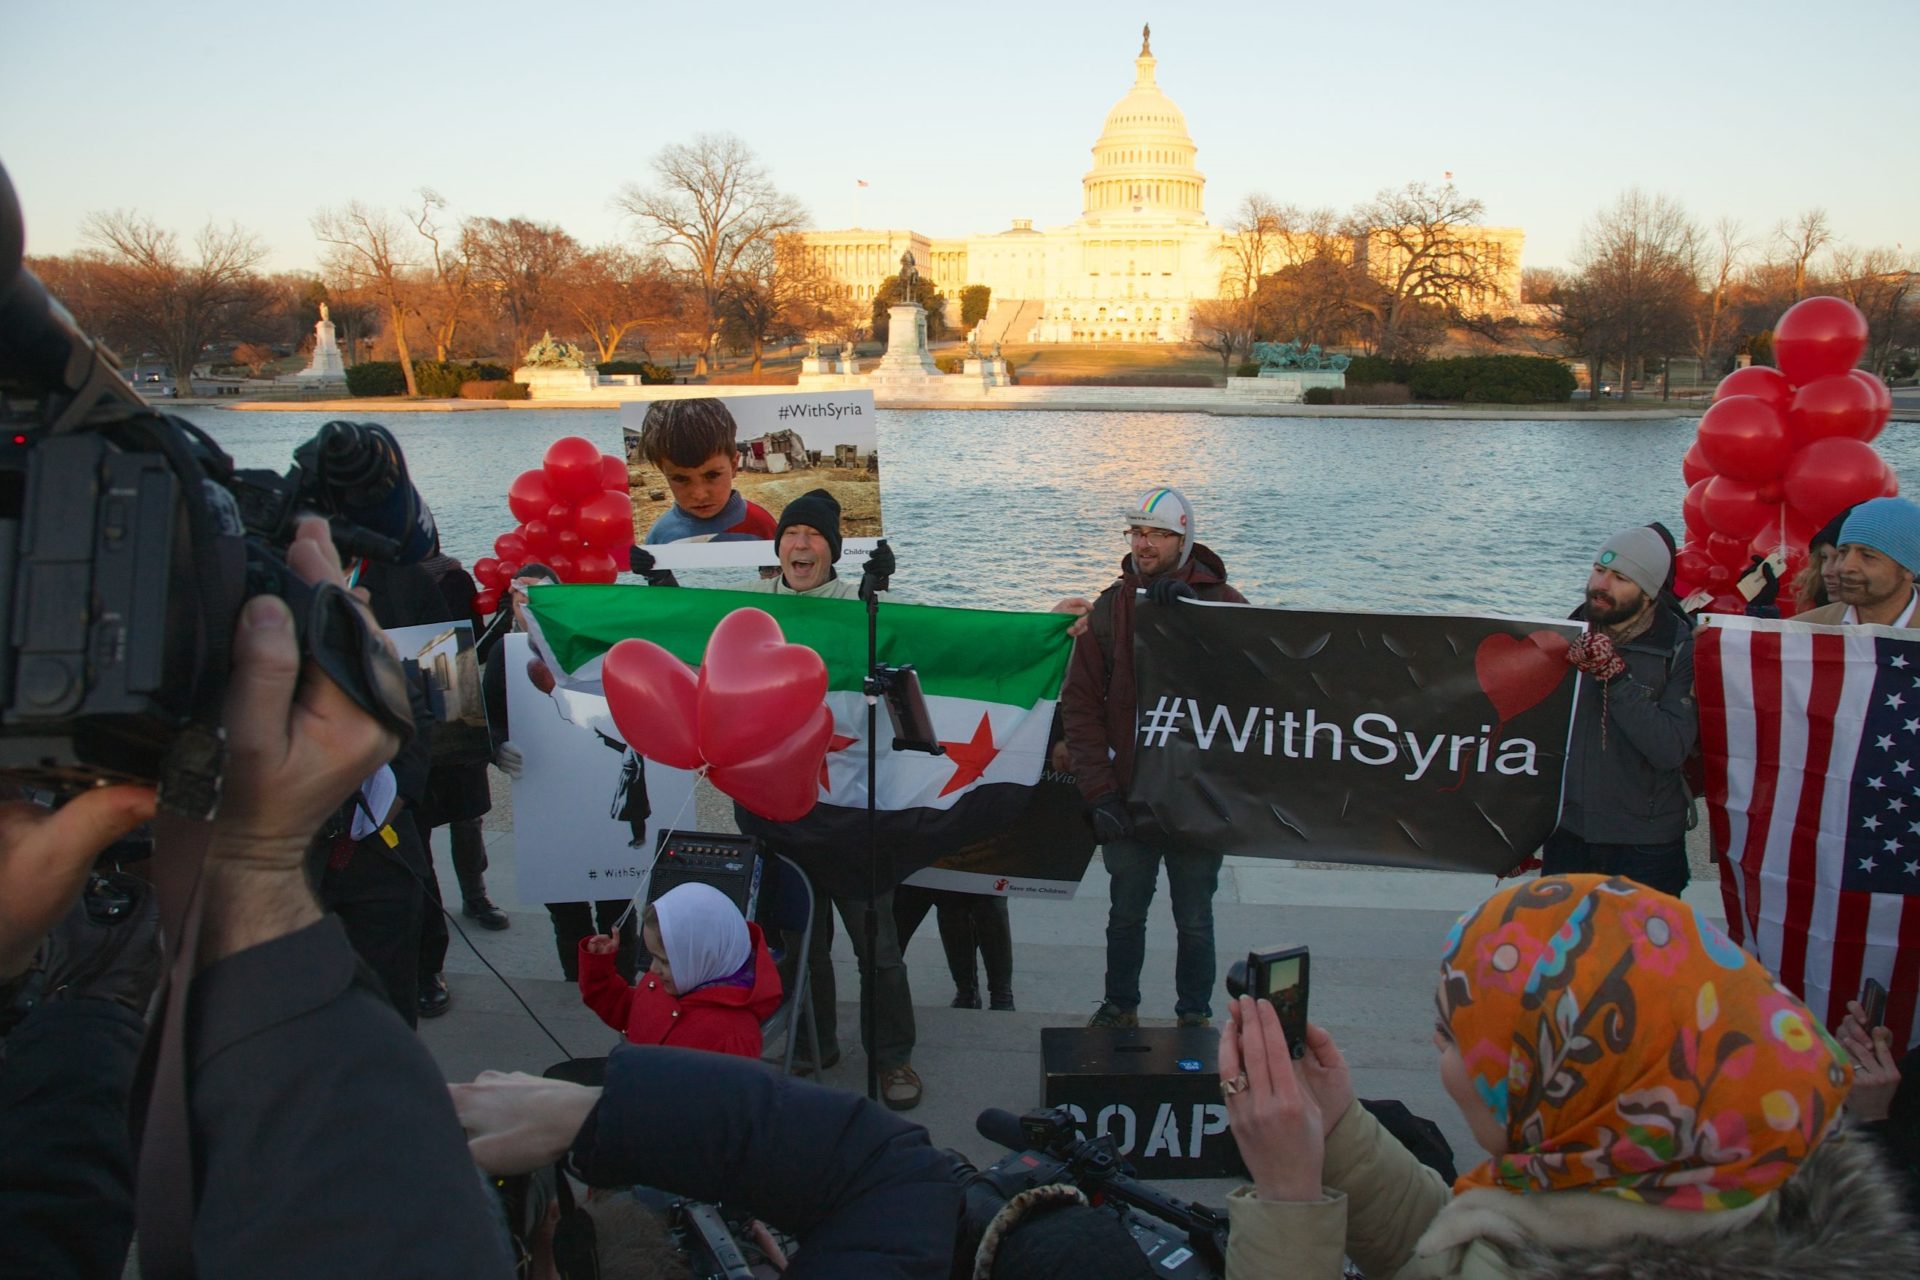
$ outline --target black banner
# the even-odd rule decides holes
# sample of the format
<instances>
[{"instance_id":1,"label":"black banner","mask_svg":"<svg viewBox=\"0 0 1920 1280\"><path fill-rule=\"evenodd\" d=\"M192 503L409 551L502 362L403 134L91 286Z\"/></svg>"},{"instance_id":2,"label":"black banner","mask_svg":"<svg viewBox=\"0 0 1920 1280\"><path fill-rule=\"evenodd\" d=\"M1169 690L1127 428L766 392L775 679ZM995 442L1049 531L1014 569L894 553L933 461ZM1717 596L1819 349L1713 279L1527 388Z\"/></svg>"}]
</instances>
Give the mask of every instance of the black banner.
<instances>
[{"instance_id":1,"label":"black banner","mask_svg":"<svg viewBox=\"0 0 1920 1280\"><path fill-rule=\"evenodd\" d=\"M1132 797L1174 844L1240 855L1503 873L1533 853L1556 824L1576 678L1563 656L1577 624L1474 617L1315 612L1189 603L1160 608L1140 599L1135 636L1139 720Z\"/></svg>"}]
</instances>

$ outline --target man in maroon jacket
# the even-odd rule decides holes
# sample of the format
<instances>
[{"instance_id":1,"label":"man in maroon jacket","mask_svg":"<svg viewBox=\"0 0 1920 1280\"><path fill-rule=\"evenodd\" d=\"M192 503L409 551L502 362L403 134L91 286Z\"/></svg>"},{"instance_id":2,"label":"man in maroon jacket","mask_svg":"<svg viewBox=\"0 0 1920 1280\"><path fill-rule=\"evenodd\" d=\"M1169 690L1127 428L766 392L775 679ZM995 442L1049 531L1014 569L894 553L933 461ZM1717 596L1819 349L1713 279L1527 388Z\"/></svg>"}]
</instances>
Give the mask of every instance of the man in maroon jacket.
<instances>
[{"instance_id":1,"label":"man in maroon jacket","mask_svg":"<svg viewBox=\"0 0 1920 1280\"><path fill-rule=\"evenodd\" d=\"M1177 932L1175 1013L1181 1026L1207 1026L1216 971L1211 904L1222 859L1220 854L1177 851L1137 832L1127 801L1135 750L1136 706L1133 647L1136 592L1144 590L1159 605L1185 598L1246 603L1226 581L1227 569L1214 551L1194 541L1192 507L1176 488L1153 488L1122 512L1131 553L1122 562L1120 578L1100 594L1075 645L1060 703L1068 751L1112 880L1104 999L1089 1026L1137 1026L1140 974L1145 948L1146 923L1161 860L1165 859Z\"/></svg>"}]
</instances>

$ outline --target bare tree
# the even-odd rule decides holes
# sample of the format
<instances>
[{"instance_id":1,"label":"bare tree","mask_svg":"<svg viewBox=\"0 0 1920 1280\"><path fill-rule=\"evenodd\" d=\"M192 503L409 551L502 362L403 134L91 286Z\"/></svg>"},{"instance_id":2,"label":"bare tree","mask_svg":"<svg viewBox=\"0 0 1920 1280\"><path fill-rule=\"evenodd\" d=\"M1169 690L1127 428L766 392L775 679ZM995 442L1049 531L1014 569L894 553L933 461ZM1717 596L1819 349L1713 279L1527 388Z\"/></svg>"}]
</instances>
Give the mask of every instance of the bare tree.
<instances>
[{"instance_id":1,"label":"bare tree","mask_svg":"<svg viewBox=\"0 0 1920 1280\"><path fill-rule=\"evenodd\" d=\"M1448 320L1486 311L1499 286L1500 266L1494 247L1470 231L1484 215L1483 202L1461 195L1451 183L1436 189L1415 181L1399 190L1383 190L1370 202L1353 210L1349 229L1357 244L1357 257L1376 288L1357 301L1373 319L1377 352L1390 358L1413 346L1423 311Z\"/></svg>"},{"instance_id":2,"label":"bare tree","mask_svg":"<svg viewBox=\"0 0 1920 1280\"><path fill-rule=\"evenodd\" d=\"M1628 394L1639 362L1649 355L1664 355L1687 344L1698 301L1699 232L1680 204L1663 195L1648 196L1635 187L1622 194L1612 208L1601 211L1585 226L1575 259L1578 272L1563 290L1555 325L1573 348L1587 353L1596 385L1602 360L1610 356L1619 359L1624 396Z\"/></svg>"},{"instance_id":3,"label":"bare tree","mask_svg":"<svg viewBox=\"0 0 1920 1280\"><path fill-rule=\"evenodd\" d=\"M1869 345L1865 357L1867 367L1883 378L1894 350L1913 345L1920 332L1920 320L1911 304L1916 270L1920 270L1914 256L1895 248L1858 249L1843 245L1831 251L1821 284L1824 290L1852 302L1865 316L1869 324Z\"/></svg>"},{"instance_id":4,"label":"bare tree","mask_svg":"<svg viewBox=\"0 0 1920 1280\"><path fill-rule=\"evenodd\" d=\"M1353 239L1342 230L1337 213L1323 208L1303 214L1290 209L1289 227L1274 247L1267 272L1259 281L1254 329L1256 336L1323 343L1347 342L1354 336L1360 313L1355 300L1372 289L1353 259Z\"/></svg>"},{"instance_id":5,"label":"bare tree","mask_svg":"<svg viewBox=\"0 0 1920 1280\"><path fill-rule=\"evenodd\" d=\"M471 297L473 271L470 239L462 230L442 227L439 222L447 205L443 197L429 187L419 191L420 206L417 211L409 210L408 217L430 248L423 281L417 293L416 307L434 345L436 362L446 363L450 358L458 330Z\"/></svg>"},{"instance_id":6,"label":"bare tree","mask_svg":"<svg viewBox=\"0 0 1920 1280\"><path fill-rule=\"evenodd\" d=\"M1695 353L1703 373L1716 367L1729 350L1736 331L1736 292L1745 258L1753 246L1744 236L1738 219L1721 217L1700 252L1701 292L1695 312Z\"/></svg>"},{"instance_id":7,"label":"bare tree","mask_svg":"<svg viewBox=\"0 0 1920 1280\"><path fill-rule=\"evenodd\" d=\"M806 214L797 200L778 191L745 142L731 134L700 134L689 144L669 144L651 162L657 184L649 190L630 183L614 199L615 206L638 220L651 243L679 258L694 280L707 332L694 373L705 374L710 353L719 336L720 294L752 251L806 225Z\"/></svg>"},{"instance_id":8,"label":"bare tree","mask_svg":"<svg viewBox=\"0 0 1920 1280\"><path fill-rule=\"evenodd\" d=\"M1244 354L1249 350L1254 337L1251 311L1237 299L1202 299L1194 302L1190 309L1193 340L1204 349L1219 355L1223 362L1223 376L1230 376L1234 370L1236 354Z\"/></svg>"},{"instance_id":9,"label":"bare tree","mask_svg":"<svg viewBox=\"0 0 1920 1280\"><path fill-rule=\"evenodd\" d=\"M316 238L329 247L323 256L328 269L351 288L361 288L372 295L385 310L409 397L419 395L406 333L411 290L408 273L414 262L405 256L408 247L392 217L385 211L370 208L354 200L339 210L322 210L310 220Z\"/></svg>"},{"instance_id":10,"label":"bare tree","mask_svg":"<svg viewBox=\"0 0 1920 1280\"><path fill-rule=\"evenodd\" d=\"M753 374L761 371L765 342L770 338L790 337L827 325L833 317L831 302L840 291L835 280L814 255L809 254L797 234L788 233L747 253L719 295L722 320L751 348Z\"/></svg>"},{"instance_id":11,"label":"bare tree","mask_svg":"<svg viewBox=\"0 0 1920 1280\"><path fill-rule=\"evenodd\" d=\"M266 252L255 237L234 224L222 229L210 223L196 235L194 256L188 258L174 232L161 229L151 219L131 211L89 214L82 233L100 252L90 303L111 326L143 346L158 350L169 362L178 396L191 395L191 368L209 344L238 334L264 299L255 285L254 269Z\"/></svg>"},{"instance_id":12,"label":"bare tree","mask_svg":"<svg viewBox=\"0 0 1920 1280\"><path fill-rule=\"evenodd\" d=\"M602 362L613 360L628 333L656 329L677 319L681 292L678 282L661 259L644 257L622 247L607 245L581 254L567 271L561 291L566 307L591 336Z\"/></svg>"},{"instance_id":13,"label":"bare tree","mask_svg":"<svg viewBox=\"0 0 1920 1280\"><path fill-rule=\"evenodd\" d=\"M492 297L499 315L509 328L512 357L517 359L535 342L544 322L564 312L559 295L567 274L581 252L577 241L560 227L516 217L511 219L475 218L466 223L476 282Z\"/></svg>"},{"instance_id":14,"label":"bare tree","mask_svg":"<svg viewBox=\"0 0 1920 1280\"><path fill-rule=\"evenodd\" d=\"M1774 235L1782 260L1792 268L1792 302L1807 296L1807 280L1809 264L1820 251L1832 242L1833 236L1825 208L1815 207L1802 212L1792 219L1783 221L1776 225Z\"/></svg>"}]
</instances>

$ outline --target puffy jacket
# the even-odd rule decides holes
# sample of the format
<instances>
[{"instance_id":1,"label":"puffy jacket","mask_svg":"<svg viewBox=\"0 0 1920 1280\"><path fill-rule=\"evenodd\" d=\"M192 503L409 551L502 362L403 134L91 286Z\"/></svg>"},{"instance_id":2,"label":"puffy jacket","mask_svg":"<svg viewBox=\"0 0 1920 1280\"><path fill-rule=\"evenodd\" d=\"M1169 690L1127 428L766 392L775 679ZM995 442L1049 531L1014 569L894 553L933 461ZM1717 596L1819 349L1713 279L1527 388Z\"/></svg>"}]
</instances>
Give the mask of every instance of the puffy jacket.
<instances>
[{"instance_id":1,"label":"puffy jacket","mask_svg":"<svg viewBox=\"0 0 1920 1280\"><path fill-rule=\"evenodd\" d=\"M777 1009L782 995L781 982L759 925L748 923L754 955L754 979L751 987L715 982L682 996L669 995L650 972L631 987L616 972L616 956L590 953L585 939L580 943L578 982L585 1003L605 1022L635 1044L666 1045L758 1058L762 1051L761 1023Z\"/></svg>"},{"instance_id":2,"label":"puffy jacket","mask_svg":"<svg viewBox=\"0 0 1920 1280\"><path fill-rule=\"evenodd\" d=\"M1134 573L1131 555L1122 560L1120 577L1099 595L1090 614L1088 630L1076 640L1060 702L1065 738L1081 792L1089 803L1110 795L1125 796L1130 785L1136 738L1136 689L1133 659L1135 592L1147 584ZM1203 544L1194 543L1187 563L1169 575L1190 585L1201 600L1245 603L1244 597L1226 582L1227 569L1217 554Z\"/></svg>"},{"instance_id":3,"label":"puffy jacket","mask_svg":"<svg viewBox=\"0 0 1920 1280\"><path fill-rule=\"evenodd\" d=\"M1628 670L1605 685L1593 679L1580 680L1566 768L1561 827L1589 843L1646 844L1680 839L1686 831L1689 802L1682 769L1696 742L1698 722L1693 673L1694 638L1689 623L1673 608L1659 606L1647 632L1616 647ZM1584 621L1584 607L1572 617Z\"/></svg>"},{"instance_id":4,"label":"puffy jacket","mask_svg":"<svg viewBox=\"0 0 1920 1280\"><path fill-rule=\"evenodd\" d=\"M1578 1190L1527 1196L1483 1188L1455 1196L1439 1175L1421 1164L1356 1103L1327 1135L1322 1198L1313 1202L1266 1203L1245 1186L1231 1194L1227 1280L1340 1278L1344 1253L1373 1280L1610 1280L1629 1275L1657 1276L1664 1280L1776 1280L1804 1276L1849 1280L1920 1274L1920 1242L1901 1213L1900 1193L1873 1143L1842 1132L1822 1143L1783 1187L1748 1208L1715 1214L1685 1212Z\"/></svg>"}]
</instances>

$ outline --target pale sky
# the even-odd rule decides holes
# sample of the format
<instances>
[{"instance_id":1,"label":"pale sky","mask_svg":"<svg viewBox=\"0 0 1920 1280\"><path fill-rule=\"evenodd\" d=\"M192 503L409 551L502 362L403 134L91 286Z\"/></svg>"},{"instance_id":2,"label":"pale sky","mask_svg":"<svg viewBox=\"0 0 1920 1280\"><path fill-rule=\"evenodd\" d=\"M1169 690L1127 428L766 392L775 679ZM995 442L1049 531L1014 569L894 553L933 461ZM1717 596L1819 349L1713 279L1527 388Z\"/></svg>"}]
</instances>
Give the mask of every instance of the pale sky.
<instances>
[{"instance_id":1,"label":"pale sky","mask_svg":"<svg viewBox=\"0 0 1920 1280\"><path fill-rule=\"evenodd\" d=\"M352 199L398 208L423 184L445 195L453 213L555 221L589 244L630 234L609 200L662 146L707 130L738 133L821 227L908 227L932 236L996 232L1022 216L1043 227L1073 221L1104 114L1131 86L1141 21L1152 21L1159 84L1185 112L1216 224L1253 190L1302 206L1349 207L1383 187L1444 177L1485 203L1488 223L1526 228L1526 265L1565 265L1585 219L1630 184L1678 198L1703 223L1730 214L1759 234L1808 205L1824 205L1841 240L1920 249L1920 161L1913 155L1920 96L1913 1L1586 3L1374 3L1364 6L1136 6L983 0L933 8L856 4L426 4L397 0L255 5L106 0L0 0L0 155L24 201L30 254L71 252L88 211L133 207L182 232L231 219L262 236L274 268L311 269L318 255L307 220L319 207Z\"/></svg>"}]
</instances>

